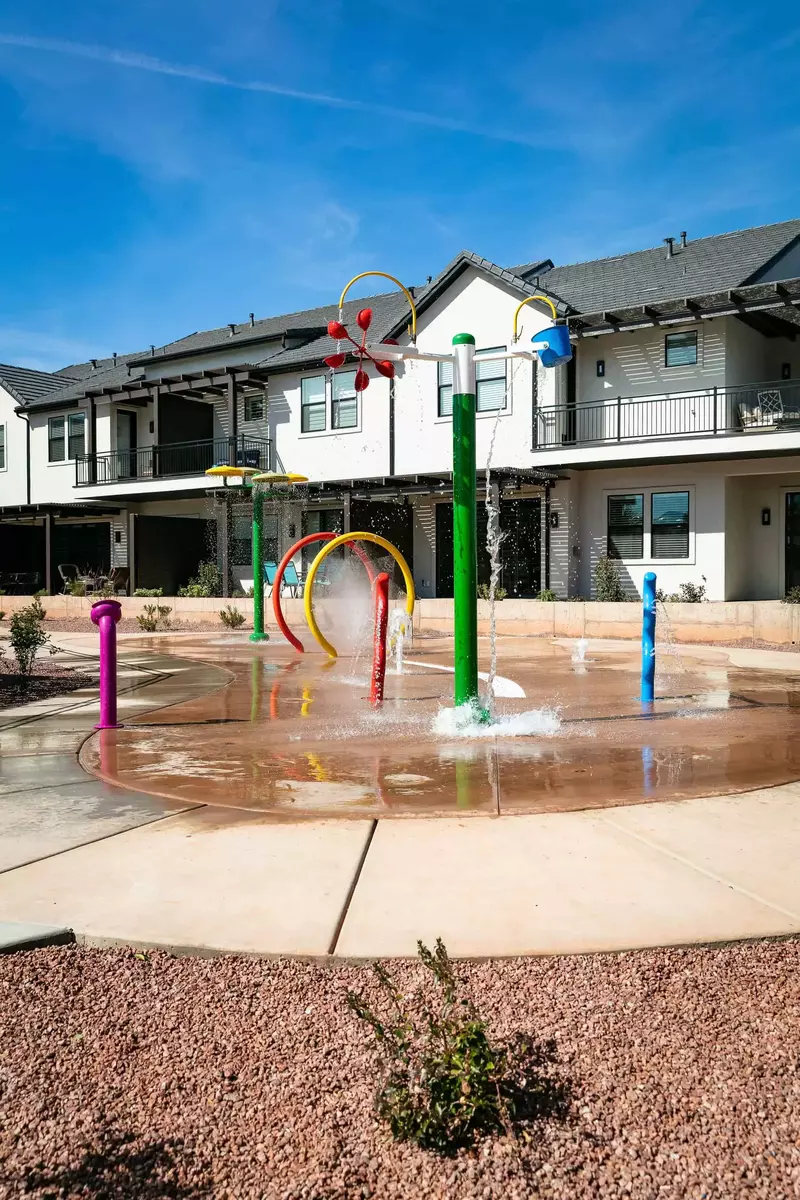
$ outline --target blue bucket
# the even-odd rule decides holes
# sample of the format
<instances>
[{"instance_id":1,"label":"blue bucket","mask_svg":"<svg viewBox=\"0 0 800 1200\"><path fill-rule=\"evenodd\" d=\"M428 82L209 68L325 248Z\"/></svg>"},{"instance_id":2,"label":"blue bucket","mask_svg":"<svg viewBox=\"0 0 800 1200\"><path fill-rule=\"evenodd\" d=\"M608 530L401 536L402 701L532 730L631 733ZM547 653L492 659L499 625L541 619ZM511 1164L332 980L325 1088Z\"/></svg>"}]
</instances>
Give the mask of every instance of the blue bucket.
<instances>
[{"instance_id":1,"label":"blue bucket","mask_svg":"<svg viewBox=\"0 0 800 1200\"><path fill-rule=\"evenodd\" d=\"M537 351L539 359L544 367L551 368L569 361L572 357L573 352L567 325L554 325L540 331L532 337L532 343L547 340L548 346Z\"/></svg>"}]
</instances>

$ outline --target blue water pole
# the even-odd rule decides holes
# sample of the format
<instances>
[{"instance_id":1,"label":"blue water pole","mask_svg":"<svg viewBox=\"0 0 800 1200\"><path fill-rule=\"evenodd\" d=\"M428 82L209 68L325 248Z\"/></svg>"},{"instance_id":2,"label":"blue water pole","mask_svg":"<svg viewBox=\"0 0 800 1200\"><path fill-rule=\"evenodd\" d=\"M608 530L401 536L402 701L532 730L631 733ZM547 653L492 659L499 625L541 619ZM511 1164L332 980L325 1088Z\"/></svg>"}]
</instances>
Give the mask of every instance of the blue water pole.
<instances>
[{"instance_id":1,"label":"blue water pole","mask_svg":"<svg viewBox=\"0 0 800 1200\"><path fill-rule=\"evenodd\" d=\"M656 573L648 572L644 575L643 596L642 659L641 686L641 700L647 702L654 702L655 656L656 602Z\"/></svg>"}]
</instances>

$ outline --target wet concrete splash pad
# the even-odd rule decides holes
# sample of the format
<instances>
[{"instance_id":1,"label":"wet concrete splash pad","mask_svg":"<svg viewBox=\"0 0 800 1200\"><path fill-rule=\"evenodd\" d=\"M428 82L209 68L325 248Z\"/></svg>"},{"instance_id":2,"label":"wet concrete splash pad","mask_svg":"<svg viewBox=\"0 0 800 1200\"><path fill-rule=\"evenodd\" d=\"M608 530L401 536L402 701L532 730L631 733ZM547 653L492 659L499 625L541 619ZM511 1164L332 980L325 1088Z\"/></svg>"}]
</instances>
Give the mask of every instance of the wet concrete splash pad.
<instances>
[{"instance_id":1,"label":"wet concrete splash pad","mask_svg":"<svg viewBox=\"0 0 800 1200\"><path fill-rule=\"evenodd\" d=\"M257 648L233 637L175 639L181 656L210 660L231 672L230 685L210 695L154 712L89 740L81 753L84 766L111 782L170 798L274 815L276 819L510 814L563 811L733 793L800 779L800 675L791 671L737 666L728 651L691 647L664 657L669 669L658 681L656 702L649 711L637 700L638 648L619 643L590 647L586 661L574 661L575 645L531 639L500 639L499 673L525 695L497 696L494 724L465 730L451 706L450 641L438 639L416 645L402 675L388 674L385 709L375 713L367 704L368 677L347 657L331 662L318 655L297 656L288 648L272 642Z\"/></svg>"}]
</instances>

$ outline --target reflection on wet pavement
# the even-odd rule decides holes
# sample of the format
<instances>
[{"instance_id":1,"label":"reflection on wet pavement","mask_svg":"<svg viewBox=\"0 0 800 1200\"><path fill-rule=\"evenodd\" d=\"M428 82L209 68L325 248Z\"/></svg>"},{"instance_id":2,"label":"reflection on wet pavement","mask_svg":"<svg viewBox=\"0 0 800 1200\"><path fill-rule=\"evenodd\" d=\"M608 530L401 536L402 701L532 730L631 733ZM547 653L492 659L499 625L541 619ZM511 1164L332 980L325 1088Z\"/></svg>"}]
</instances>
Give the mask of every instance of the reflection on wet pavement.
<instances>
[{"instance_id":1,"label":"reflection on wet pavement","mask_svg":"<svg viewBox=\"0 0 800 1200\"><path fill-rule=\"evenodd\" d=\"M737 668L721 650L672 654L668 673L657 679L657 700L647 711L637 699L639 660L637 647L593 650L584 662L572 662L570 646L534 639L504 639L499 646L499 672L522 686L526 698L495 701L500 732L486 738L433 734L437 712L451 703L452 677L438 668L452 662L449 638L414 646L415 665L401 675L387 674L385 709L376 713L367 705L368 680L362 666L343 658L333 662L311 654L300 656L277 642L255 647L232 638L215 642L181 638L179 656L212 662L232 672L232 683L219 691L135 719L123 729L105 732L85 745L82 762L105 778L144 791L187 801L268 813L278 818L530 813L580 809L737 792L800 779L800 677L795 672ZM513 718L512 729L557 724L556 732L503 736L503 723ZM547 721L530 712L547 709Z\"/></svg>"}]
</instances>

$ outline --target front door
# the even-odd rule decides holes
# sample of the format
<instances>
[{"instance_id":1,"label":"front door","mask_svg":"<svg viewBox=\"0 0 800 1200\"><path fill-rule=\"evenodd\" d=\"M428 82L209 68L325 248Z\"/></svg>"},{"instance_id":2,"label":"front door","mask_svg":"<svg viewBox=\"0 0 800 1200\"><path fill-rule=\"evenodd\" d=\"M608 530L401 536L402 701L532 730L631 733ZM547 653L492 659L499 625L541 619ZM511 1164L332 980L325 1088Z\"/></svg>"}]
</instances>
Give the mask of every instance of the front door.
<instances>
[{"instance_id":1,"label":"front door","mask_svg":"<svg viewBox=\"0 0 800 1200\"><path fill-rule=\"evenodd\" d=\"M118 460L118 477L123 478L134 478L137 473L137 414L119 409L116 414L116 437Z\"/></svg>"},{"instance_id":2,"label":"front door","mask_svg":"<svg viewBox=\"0 0 800 1200\"><path fill-rule=\"evenodd\" d=\"M788 492L786 496L785 527L785 590L787 594L792 588L800 587L800 492Z\"/></svg>"}]
</instances>

